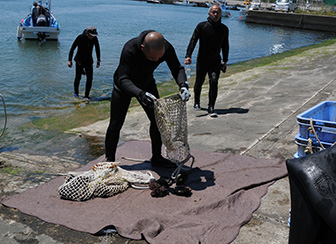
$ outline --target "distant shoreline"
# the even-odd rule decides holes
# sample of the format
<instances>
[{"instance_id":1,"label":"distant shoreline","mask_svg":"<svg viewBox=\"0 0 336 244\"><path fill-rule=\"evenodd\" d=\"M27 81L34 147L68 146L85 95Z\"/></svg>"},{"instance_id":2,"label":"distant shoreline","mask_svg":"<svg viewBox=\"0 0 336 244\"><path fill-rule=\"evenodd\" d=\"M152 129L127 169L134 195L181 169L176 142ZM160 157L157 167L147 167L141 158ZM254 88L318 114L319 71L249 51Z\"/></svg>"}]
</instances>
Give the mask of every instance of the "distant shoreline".
<instances>
[{"instance_id":1,"label":"distant shoreline","mask_svg":"<svg viewBox=\"0 0 336 244\"><path fill-rule=\"evenodd\" d=\"M208 2L212 2L212 0L190 0L191 3L197 3L198 7L207 7L206 3ZM227 5L232 6L237 6L244 7L244 5L243 1L231 0L227 0ZM161 0L163 4L173 4L173 2L182 2L182 0ZM146 0L136 0L139 1L148 1Z\"/></svg>"},{"instance_id":2,"label":"distant shoreline","mask_svg":"<svg viewBox=\"0 0 336 244\"><path fill-rule=\"evenodd\" d=\"M331 16L321 15L304 14L300 13L287 13L271 11L271 2L266 3L262 3L262 10L247 10L246 21L247 23L251 23L262 24L302 29L322 31L336 32L336 24L335 17ZM246 6L243 1L231 0L226 0L227 6L234 6L242 8ZM212 0L190 0L191 3L197 3L198 7L207 7L206 3L212 2ZM182 2L182 0L161 0L163 4L172 4L175 2ZM140 1L148 1L146 0L137 0Z\"/></svg>"}]
</instances>

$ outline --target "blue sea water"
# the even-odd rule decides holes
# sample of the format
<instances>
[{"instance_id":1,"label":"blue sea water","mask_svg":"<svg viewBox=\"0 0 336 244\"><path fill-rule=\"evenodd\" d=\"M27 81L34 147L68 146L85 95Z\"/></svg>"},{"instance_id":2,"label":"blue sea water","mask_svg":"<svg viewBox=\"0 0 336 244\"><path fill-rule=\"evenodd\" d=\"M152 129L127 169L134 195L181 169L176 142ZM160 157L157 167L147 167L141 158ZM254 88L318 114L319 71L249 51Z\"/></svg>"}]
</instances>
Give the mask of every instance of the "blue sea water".
<instances>
[{"instance_id":1,"label":"blue sea water","mask_svg":"<svg viewBox=\"0 0 336 244\"><path fill-rule=\"evenodd\" d=\"M199 22L206 20L208 9L199 7L184 7L164 4L158 5L146 3L145 1L115 0L74 0L70 1L62 0L53 1L51 8L61 27L61 31L58 41L48 41L44 42L25 40L18 41L16 37L16 30L19 23L30 11L33 1L23 0L0 0L1 7L0 14L0 61L0 92L5 98L9 120L16 121L28 121L35 118L49 116L63 111L74 109L75 105L73 99L73 82L75 70L67 67L68 52L75 38L89 25L96 25L101 49L101 68L94 68L94 78L91 96L96 97L109 96L112 90L113 74L118 64L121 50L126 41L138 35L142 31L148 29L154 29L162 33L174 46L181 63L183 62L187 46L194 29ZM332 37L333 33L310 31L264 25L248 24L240 20L238 11L231 11L232 16L228 18L223 18L222 22L228 26L230 31L230 45L229 64L266 56L296 48L317 43ZM155 73L156 80L161 83L172 78L166 64L161 64ZM81 80L80 93L84 94L85 76ZM196 61L197 48L192 56ZM0 112L1 122L4 114ZM195 62L191 69L195 70Z\"/></svg>"}]
</instances>

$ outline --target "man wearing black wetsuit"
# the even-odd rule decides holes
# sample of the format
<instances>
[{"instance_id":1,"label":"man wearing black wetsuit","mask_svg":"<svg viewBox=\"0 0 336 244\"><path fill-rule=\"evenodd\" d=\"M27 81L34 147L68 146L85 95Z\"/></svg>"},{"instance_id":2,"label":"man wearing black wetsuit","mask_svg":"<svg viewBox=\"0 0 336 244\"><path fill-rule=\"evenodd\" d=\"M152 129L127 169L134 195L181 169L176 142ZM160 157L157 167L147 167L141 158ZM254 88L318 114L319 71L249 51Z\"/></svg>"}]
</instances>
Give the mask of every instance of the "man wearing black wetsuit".
<instances>
[{"instance_id":1,"label":"man wearing black wetsuit","mask_svg":"<svg viewBox=\"0 0 336 244\"><path fill-rule=\"evenodd\" d=\"M112 92L111 103L111 112L110 123L106 135L105 143L106 157L107 161L115 161L115 156L120 134L132 97L136 97L141 105L150 121L150 134L152 149L152 157L150 161L153 166L172 167L176 167L176 165L161 156L161 151L162 143L160 133L157 127L155 120L152 95L159 99L159 95L153 74L154 70L164 61L168 64L173 76L180 88L182 99L187 101L191 95L188 90L188 86L184 69L179 62L173 47L161 34L152 30L142 32L138 37L129 40L124 46L121 55L119 65L114 74L114 88Z\"/></svg>"},{"instance_id":2,"label":"man wearing black wetsuit","mask_svg":"<svg viewBox=\"0 0 336 244\"><path fill-rule=\"evenodd\" d=\"M33 2L33 6L34 6L32 9L32 16L33 26L36 26L37 19L40 14L40 6L35 2Z\"/></svg>"},{"instance_id":3,"label":"man wearing black wetsuit","mask_svg":"<svg viewBox=\"0 0 336 244\"><path fill-rule=\"evenodd\" d=\"M190 58L198 40L200 40L199 48L196 67L196 79L194 87L194 107L196 110L200 110L200 98L202 86L206 75L208 72L210 89L209 90L209 95L208 112L211 117L217 117L214 108L218 91L218 81L221 69L225 73L228 59L229 47L229 31L227 26L221 23L221 7L215 4L210 7L208 20L203 22L199 23L195 29L188 46L184 63L187 65L191 64L192 59ZM222 51L222 63L221 60L220 51Z\"/></svg>"},{"instance_id":4,"label":"man wearing black wetsuit","mask_svg":"<svg viewBox=\"0 0 336 244\"><path fill-rule=\"evenodd\" d=\"M72 59L74 50L78 47L76 55L74 59L76 63L76 73L74 83L74 97L79 97L79 86L82 74L86 74L86 85L85 94L84 98L89 99L91 98L89 96L92 85L93 75L93 60L92 56L93 46L95 46L97 62L96 67L99 68L100 66L100 48L98 38L96 37L98 34L95 26L90 26L85 29L83 33L77 37L73 43L69 53L68 60L68 65L71 69L72 65Z\"/></svg>"}]
</instances>

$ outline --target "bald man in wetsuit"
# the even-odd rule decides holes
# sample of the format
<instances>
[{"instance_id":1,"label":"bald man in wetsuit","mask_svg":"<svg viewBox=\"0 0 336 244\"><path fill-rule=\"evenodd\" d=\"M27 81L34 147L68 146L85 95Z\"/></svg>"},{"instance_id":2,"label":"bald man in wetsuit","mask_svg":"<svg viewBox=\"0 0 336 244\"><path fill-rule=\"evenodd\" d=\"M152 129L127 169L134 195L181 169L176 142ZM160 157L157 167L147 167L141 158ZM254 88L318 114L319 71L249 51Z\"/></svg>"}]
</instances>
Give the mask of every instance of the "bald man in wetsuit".
<instances>
[{"instance_id":1,"label":"bald man in wetsuit","mask_svg":"<svg viewBox=\"0 0 336 244\"><path fill-rule=\"evenodd\" d=\"M152 156L150 160L152 166L157 166L169 168L177 167L174 163L162 157L161 152L162 145L161 136L155 120L152 96L159 98L159 95L153 74L154 70L163 62L166 62L174 78L180 89L182 99L187 101L190 96L188 89L188 84L183 66L180 63L173 47L160 33L152 30L142 32L138 37L129 40L124 46L121 55L119 64L114 74L114 87L112 92L110 122L107 131L105 141L105 148L106 160L114 162L121 129L123 125L132 97L136 97L150 121L150 134L152 150Z\"/></svg>"},{"instance_id":2,"label":"bald man in wetsuit","mask_svg":"<svg viewBox=\"0 0 336 244\"><path fill-rule=\"evenodd\" d=\"M199 23L195 29L188 46L184 63L188 66L192 61L191 57L198 40L200 40L196 68L196 78L194 88L194 110L200 110L200 98L202 86L205 80L206 73L209 77L209 86L210 86L208 98L209 101L208 106L208 112L211 117L217 117L217 114L214 109L218 91L218 81L221 69L225 73L228 59L229 49L229 31L227 26L221 23L221 17L222 13L220 5L214 4L209 9L207 21ZM222 62L220 54L222 50Z\"/></svg>"}]
</instances>

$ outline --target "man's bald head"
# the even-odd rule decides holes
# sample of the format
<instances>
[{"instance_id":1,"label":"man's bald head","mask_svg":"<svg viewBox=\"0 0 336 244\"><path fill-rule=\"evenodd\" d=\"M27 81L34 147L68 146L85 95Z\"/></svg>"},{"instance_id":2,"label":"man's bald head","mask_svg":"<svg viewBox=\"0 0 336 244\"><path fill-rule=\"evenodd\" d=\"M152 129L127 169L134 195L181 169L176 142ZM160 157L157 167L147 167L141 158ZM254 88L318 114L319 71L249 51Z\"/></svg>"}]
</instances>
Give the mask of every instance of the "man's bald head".
<instances>
[{"instance_id":1,"label":"man's bald head","mask_svg":"<svg viewBox=\"0 0 336 244\"><path fill-rule=\"evenodd\" d=\"M147 34L144 39L144 46L147 52L148 51L153 50L157 51L161 50L165 48L165 42L164 38L161 33L155 32L151 32Z\"/></svg>"},{"instance_id":2,"label":"man's bald head","mask_svg":"<svg viewBox=\"0 0 336 244\"><path fill-rule=\"evenodd\" d=\"M141 45L141 49L142 49L147 59L152 61L156 61L164 55L165 49L165 40L161 33L152 31L154 32L150 32L145 36L143 44Z\"/></svg>"},{"instance_id":3,"label":"man's bald head","mask_svg":"<svg viewBox=\"0 0 336 244\"><path fill-rule=\"evenodd\" d=\"M221 20L222 13L222 9L221 9L220 5L217 4L213 4L209 9L209 10L208 14L211 20L215 22L217 22Z\"/></svg>"}]
</instances>

